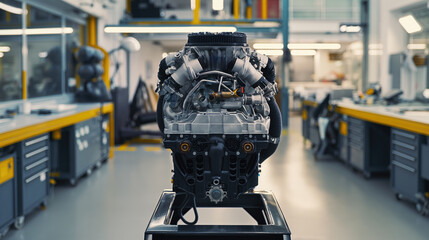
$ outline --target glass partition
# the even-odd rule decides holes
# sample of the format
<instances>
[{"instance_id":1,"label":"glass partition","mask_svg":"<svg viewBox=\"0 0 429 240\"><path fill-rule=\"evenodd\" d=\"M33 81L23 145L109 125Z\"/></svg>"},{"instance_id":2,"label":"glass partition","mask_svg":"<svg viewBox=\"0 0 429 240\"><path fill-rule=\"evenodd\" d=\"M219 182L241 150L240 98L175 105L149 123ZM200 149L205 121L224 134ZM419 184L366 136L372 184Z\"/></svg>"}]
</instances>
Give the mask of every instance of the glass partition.
<instances>
[{"instance_id":1,"label":"glass partition","mask_svg":"<svg viewBox=\"0 0 429 240\"><path fill-rule=\"evenodd\" d=\"M32 34L27 36L28 42L28 97L30 98L61 94L62 92L62 53L61 42L62 36L60 31L56 34ZM52 28L61 29L61 17L54 15L43 10L32 7L29 8L27 26L28 29L39 29Z\"/></svg>"},{"instance_id":2,"label":"glass partition","mask_svg":"<svg viewBox=\"0 0 429 240\"><path fill-rule=\"evenodd\" d=\"M359 20L360 12L360 0L290 0L290 12L291 19L295 19L316 20L320 19L323 20L333 20L350 21L354 22Z\"/></svg>"},{"instance_id":3,"label":"glass partition","mask_svg":"<svg viewBox=\"0 0 429 240\"><path fill-rule=\"evenodd\" d=\"M8 36L0 33L0 102L21 99L22 97L22 76L21 78L22 70L22 38L20 35L14 36ZM8 11L0 9L0 29L6 30L9 29L20 29L22 25L22 7L20 2L11 0L1 1L9 7Z\"/></svg>"},{"instance_id":4,"label":"glass partition","mask_svg":"<svg viewBox=\"0 0 429 240\"><path fill-rule=\"evenodd\" d=\"M28 1L25 10L21 1L13 0L1 0L2 6L0 9L0 103L13 100L19 100L23 99L23 66L26 66L27 94L27 98L32 98L43 97L76 92L76 81L75 76L77 63L74 57L74 54L79 46L85 43L85 27L82 20L74 16L69 19L68 14L63 15L60 10L56 11L51 9L42 9L32 5L31 1ZM23 41L23 34L24 22L27 28L26 33L27 41ZM27 50L23 54L23 49Z\"/></svg>"}]
</instances>

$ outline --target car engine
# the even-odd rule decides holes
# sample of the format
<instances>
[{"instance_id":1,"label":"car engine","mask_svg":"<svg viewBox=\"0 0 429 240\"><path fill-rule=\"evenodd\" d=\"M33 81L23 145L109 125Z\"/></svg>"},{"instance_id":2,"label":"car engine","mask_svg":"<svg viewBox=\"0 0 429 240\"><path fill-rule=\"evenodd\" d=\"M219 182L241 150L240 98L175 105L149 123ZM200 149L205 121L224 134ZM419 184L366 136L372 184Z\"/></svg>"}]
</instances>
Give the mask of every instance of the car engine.
<instances>
[{"instance_id":1,"label":"car engine","mask_svg":"<svg viewBox=\"0 0 429 240\"><path fill-rule=\"evenodd\" d=\"M269 57L252 50L248 45L245 33L193 33L188 35L188 41L184 48L174 54L170 54L161 61L158 74L159 82L157 90L159 97L157 109L158 126L164 135L163 141L164 146L172 151L174 171L172 179L174 192L192 195L194 201L216 205L221 202L237 199L239 195L250 191L257 186L261 163L274 153L278 145L281 131L281 115L274 97L278 90L275 81L274 64Z\"/></svg>"}]
</instances>

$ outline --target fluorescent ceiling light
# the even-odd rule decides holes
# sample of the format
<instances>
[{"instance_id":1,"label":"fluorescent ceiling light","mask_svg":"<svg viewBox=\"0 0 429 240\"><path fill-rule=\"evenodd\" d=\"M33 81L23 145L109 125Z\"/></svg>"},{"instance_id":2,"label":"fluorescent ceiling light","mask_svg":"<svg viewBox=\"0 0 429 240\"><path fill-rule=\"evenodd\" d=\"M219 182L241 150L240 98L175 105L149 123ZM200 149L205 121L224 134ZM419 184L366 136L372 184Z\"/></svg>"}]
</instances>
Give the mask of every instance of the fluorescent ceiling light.
<instances>
[{"instance_id":1,"label":"fluorescent ceiling light","mask_svg":"<svg viewBox=\"0 0 429 240\"><path fill-rule=\"evenodd\" d=\"M64 27L66 28L33 28L25 29L25 34L30 35L35 35L54 34L63 34L61 33L69 34L73 32L73 28L69 27ZM24 31L23 29L0 29L0 36L9 35L23 35Z\"/></svg>"},{"instance_id":2,"label":"fluorescent ceiling light","mask_svg":"<svg viewBox=\"0 0 429 240\"><path fill-rule=\"evenodd\" d=\"M192 0L190 1L191 9L191 10L195 10L196 6L196 0Z\"/></svg>"},{"instance_id":3,"label":"fluorescent ceiling light","mask_svg":"<svg viewBox=\"0 0 429 240\"><path fill-rule=\"evenodd\" d=\"M267 21L255 21L253 24L254 27L271 27L273 28L281 26L279 25L281 24L277 22Z\"/></svg>"},{"instance_id":4,"label":"fluorescent ceiling light","mask_svg":"<svg viewBox=\"0 0 429 240\"><path fill-rule=\"evenodd\" d=\"M0 52L9 52L10 51L10 47L8 46L0 46Z\"/></svg>"},{"instance_id":5,"label":"fluorescent ceiling light","mask_svg":"<svg viewBox=\"0 0 429 240\"><path fill-rule=\"evenodd\" d=\"M4 55L4 53L2 52L0 52L0 57L1 59Z\"/></svg>"},{"instance_id":6,"label":"fluorescent ceiling light","mask_svg":"<svg viewBox=\"0 0 429 240\"><path fill-rule=\"evenodd\" d=\"M341 44L337 43L289 43L288 46L289 49L321 49L332 50L336 50L341 48Z\"/></svg>"},{"instance_id":7,"label":"fluorescent ceiling light","mask_svg":"<svg viewBox=\"0 0 429 240\"><path fill-rule=\"evenodd\" d=\"M283 50L277 49L276 50L272 49L273 50L255 50L259 53L272 56L279 56L283 55Z\"/></svg>"},{"instance_id":8,"label":"fluorescent ceiling light","mask_svg":"<svg viewBox=\"0 0 429 240\"><path fill-rule=\"evenodd\" d=\"M296 56L312 56L316 55L316 51L314 50L292 50L291 53L291 55Z\"/></svg>"},{"instance_id":9,"label":"fluorescent ceiling light","mask_svg":"<svg viewBox=\"0 0 429 240\"><path fill-rule=\"evenodd\" d=\"M204 32L236 32L238 28L231 26L186 26L158 26L154 27L144 26L109 26L104 28L105 33L181 33Z\"/></svg>"},{"instance_id":10,"label":"fluorescent ceiling light","mask_svg":"<svg viewBox=\"0 0 429 240\"><path fill-rule=\"evenodd\" d=\"M357 33L361 31L361 27L357 25L349 25L343 24L345 25L340 25L340 32L345 33Z\"/></svg>"},{"instance_id":11,"label":"fluorescent ceiling light","mask_svg":"<svg viewBox=\"0 0 429 240\"><path fill-rule=\"evenodd\" d=\"M399 22L402 26L409 34L417 32L422 31L422 27L421 26L412 15L409 15L399 18Z\"/></svg>"},{"instance_id":12,"label":"fluorescent ceiling light","mask_svg":"<svg viewBox=\"0 0 429 240\"><path fill-rule=\"evenodd\" d=\"M23 12L24 12L22 8L14 7L10 5L0 2L0 9L1 9L8 12L15 14L23 14Z\"/></svg>"},{"instance_id":13,"label":"fluorescent ceiling light","mask_svg":"<svg viewBox=\"0 0 429 240\"><path fill-rule=\"evenodd\" d=\"M212 0L212 9L216 11L219 11L223 10L224 6L224 1L222 0Z\"/></svg>"},{"instance_id":14,"label":"fluorescent ceiling light","mask_svg":"<svg viewBox=\"0 0 429 240\"><path fill-rule=\"evenodd\" d=\"M413 50L422 50L426 49L426 44L408 44L407 47L408 49Z\"/></svg>"},{"instance_id":15,"label":"fluorescent ceiling light","mask_svg":"<svg viewBox=\"0 0 429 240\"><path fill-rule=\"evenodd\" d=\"M283 49L283 43L255 43L253 46L254 49Z\"/></svg>"}]
</instances>

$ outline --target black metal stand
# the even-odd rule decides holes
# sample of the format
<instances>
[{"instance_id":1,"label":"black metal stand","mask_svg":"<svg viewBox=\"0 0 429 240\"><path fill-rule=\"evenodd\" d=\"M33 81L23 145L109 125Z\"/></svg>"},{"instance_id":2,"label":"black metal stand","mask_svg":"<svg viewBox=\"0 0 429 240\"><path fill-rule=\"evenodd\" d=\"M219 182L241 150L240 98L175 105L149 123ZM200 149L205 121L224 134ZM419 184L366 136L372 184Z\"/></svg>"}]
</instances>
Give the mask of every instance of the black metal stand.
<instances>
[{"instance_id":1,"label":"black metal stand","mask_svg":"<svg viewBox=\"0 0 429 240\"><path fill-rule=\"evenodd\" d=\"M182 202L181 196L176 197L176 193L170 190L165 190L162 194L155 210L150 220L144 236L144 240L201 240L199 239L210 240L218 239L227 240L231 239L238 240L251 240L255 239L274 240L291 240L290 231L279 205L273 194L267 191L257 191L240 195L238 199L221 202L216 205L209 202L197 203L197 207L231 207L242 208L255 219L258 225L176 225L180 217L178 208ZM192 208L190 206L186 206L184 212Z\"/></svg>"}]
</instances>

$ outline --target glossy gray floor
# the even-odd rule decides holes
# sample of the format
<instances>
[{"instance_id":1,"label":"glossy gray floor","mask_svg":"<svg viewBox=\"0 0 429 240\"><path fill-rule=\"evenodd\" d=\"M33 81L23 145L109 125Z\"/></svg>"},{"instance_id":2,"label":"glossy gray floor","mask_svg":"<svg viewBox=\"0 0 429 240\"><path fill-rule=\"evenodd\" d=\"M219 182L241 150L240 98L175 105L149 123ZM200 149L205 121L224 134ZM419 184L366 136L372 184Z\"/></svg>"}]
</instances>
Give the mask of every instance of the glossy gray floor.
<instances>
[{"instance_id":1,"label":"glossy gray floor","mask_svg":"<svg viewBox=\"0 0 429 240\"><path fill-rule=\"evenodd\" d=\"M339 161L315 161L310 151L305 148L300 133L300 118L292 118L289 133L283 137L279 150L263 166L259 188L272 190L275 194L291 229L293 240L339 239L429 239L429 218L419 216L412 205L398 202L391 191L387 178L376 178L368 181L358 174L354 173ZM27 217L24 228L19 231L11 230L5 239L11 240L20 239L42 240L51 239L73 240L78 239L142 239L143 233L162 190L170 187L170 153L165 150L157 151L142 145L136 145L136 151L117 151L115 157L90 176L82 179L76 187L56 186L50 199L48 208L34 213ZM241 211L200 211L201 223L238 223L248 224L252 221Z\"/></svg>"}]
</instances>

